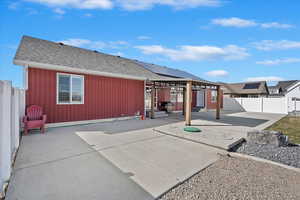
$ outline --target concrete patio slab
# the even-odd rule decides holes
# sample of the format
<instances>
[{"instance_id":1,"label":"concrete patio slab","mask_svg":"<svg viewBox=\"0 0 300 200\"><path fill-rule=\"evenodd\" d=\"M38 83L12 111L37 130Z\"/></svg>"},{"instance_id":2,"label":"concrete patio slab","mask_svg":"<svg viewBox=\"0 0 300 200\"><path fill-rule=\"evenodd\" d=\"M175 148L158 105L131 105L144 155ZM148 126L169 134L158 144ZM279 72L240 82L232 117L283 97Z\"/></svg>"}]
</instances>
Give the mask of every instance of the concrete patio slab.
<instances>
[{"instance_id":1,"label":"concrete patio slab","mask_svg":"<svg viewBox=\"0 0 300 200\"><path fill-rule=\"evenodd\" d=\"M103 199L108 200L113 200L128 199L126 200L139 199L151 200L154 198L140 187L128 178L128 175L123 173L116 168L104 158L101 158L100 154L96 152L79 155L70 158L26 168L15 171L11 181L6 200L61 200L65 199L80 200L84 199L93 200Z\"/></svg>"},{"instance_id":2,"label":"concrete patio slab","mask_svg":"<svg viewBox=\"0 0 300 200\"><path fill-rule=\"evenodd\" d=\"M192 142L183 140L173 137L166 136L155 132L151 129L144 129L137 131L132 131L121 134L110 135L106 135L102 133L88 132L78 132L77 134L102 155L125 173L131 174L130 178L142 187L153 196L157 197L179 183L185 180L202 169L215 162L220 157L216 154L222 151Z\"/></svg>"},{"instance_id":3,"label":"concrete patio slab","mask_svg":"<svg viewBox=\"0 0 300 200\"><path fill-rule=\"evenodd\" d=\"M220 120L215 119L214 113L210 112L201 112L197 113L193 113L192 127L193 126L200 128L203 132L195 133L184 132L185 125L184 122L180 122L169 124L154 128L154 130L162 134L173 136L195 142L215 147L226 150L230 149L241 142L246 138L247 132L253 130L261 130L269 126L284 117L286 115L277 114L255 113L250 113L246 112L240 113L223 114Z\"/></svg>"},{"instance_id":4,"label":"concrete patio slab","mask_svg":"<svg viewBox=\"0 0 300 200\"><path fill-rule=\"evenodd\" d=\"M56 200L61 199L84 200L96 200L100 199L111 200L120 200L118 199L131 200L135 199L144 200L150 200L154 199L152 195L147 192L140 186L130 179L128 174L124 173L75 134L75 131L80 130L85 126L73 126L71 127L49 128L44 135L36 132L22 138L21 144L14 168L11 180L8 188L6 200Z\"/></svg>"},{"instance_id":5,"label":"concrete patio slab","mask_svg":"<svg viewBox=\"0 0 300 200\"><path fill-rule=\"evenodd\" d=\"M201 132L196 132L192 133L184 131L185 125L184 123L177 123L156 128L154 130L160 133L176 137L198 143L207 145L225 150L229 150L230 149L244 140L245 134L241 133L241 127L229 128L224 125L216 124L212 124L208 126L207 124L203 126L197 125L200 120L193 120L191 125L197 127L201 129Z\"/></svg>"}]
</instances>

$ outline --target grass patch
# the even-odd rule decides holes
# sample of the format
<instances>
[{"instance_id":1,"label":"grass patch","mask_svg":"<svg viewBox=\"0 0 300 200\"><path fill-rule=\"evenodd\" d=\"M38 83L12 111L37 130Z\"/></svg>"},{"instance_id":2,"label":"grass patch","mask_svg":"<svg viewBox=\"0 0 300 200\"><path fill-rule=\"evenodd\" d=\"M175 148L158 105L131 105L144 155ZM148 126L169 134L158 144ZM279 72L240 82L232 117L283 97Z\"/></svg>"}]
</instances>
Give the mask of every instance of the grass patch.
<instances>
[{"instance_id":1,"label":"grass patch","mask_svg":"<svg viewBox=\"0 0 300 200\"><path fill-rule=\"evenodd\" d=\"M286 116L266 129L266 130L270 130L279 131L288 136L291 143L300 144L300 117Z\"/></svg>"}]
</instances>

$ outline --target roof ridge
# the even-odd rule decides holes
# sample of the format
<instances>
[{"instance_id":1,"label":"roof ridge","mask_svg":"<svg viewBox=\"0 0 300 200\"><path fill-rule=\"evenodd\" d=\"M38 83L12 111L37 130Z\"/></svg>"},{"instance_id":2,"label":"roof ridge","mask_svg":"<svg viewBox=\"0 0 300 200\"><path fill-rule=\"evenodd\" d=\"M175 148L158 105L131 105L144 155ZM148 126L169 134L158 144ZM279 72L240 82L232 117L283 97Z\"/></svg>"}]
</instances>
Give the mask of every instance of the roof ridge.
<instances>
[{"instance_id":1,"label":"roof ridge","mask_svg":"<svg viewBox=\"0 0 300 200\"><path fill-rule=\"evenodd\" d=\"M26 35L23 35L22 38L26 38L25 37L37 40L39 40L53 44L59 45L63 44L63 46L65 46L78 49L91 52L94 53L98 53L103 55L108 56L114 57L122 59L131 60L131 59L123 57L118 55L114 55L102 52L95 49L94 50L92 49L85 48L71 45L63 43L62 41L57 41L57 42L49 40L39 38Z\"/></svg>"}]
</instances>

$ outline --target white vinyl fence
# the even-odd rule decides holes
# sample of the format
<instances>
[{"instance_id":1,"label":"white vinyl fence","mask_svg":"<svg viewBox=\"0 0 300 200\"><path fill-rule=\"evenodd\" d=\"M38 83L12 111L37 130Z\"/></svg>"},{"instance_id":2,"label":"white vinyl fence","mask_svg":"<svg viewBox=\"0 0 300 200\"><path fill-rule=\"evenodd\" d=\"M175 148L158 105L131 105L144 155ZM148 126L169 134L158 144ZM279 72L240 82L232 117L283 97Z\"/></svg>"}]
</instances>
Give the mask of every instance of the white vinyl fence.
<instances>
[{"instance_id":1,"label":"white vinyl fence","mask_svg":"<svg viewBox=\"0 0 300 200\"><path fill-rule=\"evenodd\" d=\"M3 192L4 186L10 178L11 172L11 166L19 146L20 136L20 130L22 125L21 120L25 113L25 92L23 89L13 88L10 81L0 81L0 198L4 195Z\"/></svg>"},{"instance_id":2,"label":"white vinyl fence","mask_svg":"<svg viewBox=\"0 0 300 200\"><path fill-rule=\"evenodd\" d=\"M300 111L300 100L288 97L272 98L268 97L252 98L236 98L224 97L224 110L233 111L238 111L257 112L272 113L287 114L290 112L296 111Z\"/></svg>"}]
</instances>

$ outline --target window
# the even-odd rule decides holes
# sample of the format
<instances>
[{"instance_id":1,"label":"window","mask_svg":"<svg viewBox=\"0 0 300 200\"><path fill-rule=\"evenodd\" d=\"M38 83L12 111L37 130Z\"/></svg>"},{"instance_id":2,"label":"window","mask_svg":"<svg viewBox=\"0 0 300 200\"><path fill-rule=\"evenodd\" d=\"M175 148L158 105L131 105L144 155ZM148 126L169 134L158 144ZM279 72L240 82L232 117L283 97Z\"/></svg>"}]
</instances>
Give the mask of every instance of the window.
<instances>
[{"instance_id":1,"label":"window","mask_svg":"<svg viewBox=\"0 0 300 200\"><path fill-rule=\"evenodd\" d=\"M171 88L170 95L170 101L173 103L179 102L177 103L183 102L183 90L180 88Z\"/></svg>"},{"instance_id":2,"label":"window","mask_svg":"<svg viewBox=\"0 0 300 200\"><path fill-rule=\"evenodd\" d=\"M170 95L170 100L172 103L176 103L177 101L177 93L176 88L171 88Z\"/></svg>"},{"instance_id":3,"label":"window","mask_svg":"<svg viewBox=\"0 0 300 200\"><path fill-rule=\"evenodd\" d=\"M216 102L217 100L217 90L211 90L211 102Z\"/></svg>"},{"instance_id":4,"label":"window","mask_svg":"<svg viewBox=\"0 0 300 200\"><path fill-rule=\"evenodd\" d=\"M84 102L84 77L79 75L76 75L59 73L57 75L57 104L83 104Z\"/></svg>"},{"instance_id":5,"label":"window","mask_svg":"<svg viewBox=\"0 0 300 200\"><path fill-rule=\"evenodd\" d=\"M181 87L178 92L177 101L178 102L182 103L183 101L183 90Z\"/></svg>"}]
</instances>

